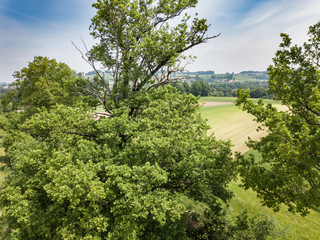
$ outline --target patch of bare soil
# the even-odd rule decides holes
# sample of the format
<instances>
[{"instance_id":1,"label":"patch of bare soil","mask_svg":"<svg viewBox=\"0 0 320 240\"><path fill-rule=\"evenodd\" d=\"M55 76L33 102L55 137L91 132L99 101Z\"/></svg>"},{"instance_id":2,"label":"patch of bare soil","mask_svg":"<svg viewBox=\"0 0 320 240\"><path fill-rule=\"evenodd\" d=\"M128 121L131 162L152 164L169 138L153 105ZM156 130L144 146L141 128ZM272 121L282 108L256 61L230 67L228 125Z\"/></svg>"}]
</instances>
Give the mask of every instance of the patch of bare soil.
<instances>
[{"instance_id":1,"label":"patch of bare soil","mask_svg":"<svg viewBox=\"0 0 320 240\"><path fill-rule=\"evenodd\" d=\"M231 102L217 102L207 101L209 102L204 102L203 106L205 107L208 106L214 106L227 105L234 104Z\"/></svg>"}]
</instances>

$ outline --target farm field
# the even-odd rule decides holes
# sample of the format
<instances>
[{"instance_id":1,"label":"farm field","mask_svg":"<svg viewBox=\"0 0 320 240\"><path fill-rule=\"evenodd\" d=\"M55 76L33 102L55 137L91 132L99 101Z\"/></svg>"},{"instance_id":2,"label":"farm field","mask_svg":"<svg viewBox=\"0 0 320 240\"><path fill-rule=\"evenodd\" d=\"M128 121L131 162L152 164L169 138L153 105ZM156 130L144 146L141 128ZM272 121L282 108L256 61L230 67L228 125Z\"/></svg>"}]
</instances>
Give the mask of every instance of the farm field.
<instances>
[{"instance_id":1,"label":"farm field","mask_svg":"<svg viewBox=\"0 0 320 240\"><path fill-rule=\"evenodd\" d=\"M219 105L213 106L205 106L200 109L200 112L204 118L208 120L208 123L211 127L209 134L213 132L217 138L225 140L231 140L232 144L234 145L232 149L235 151L245 153L248 149L245 143L249 136L253 139L258 139L266 134L263 132L257 132L258 123L254 122L252 116L243 111L233 104L234 98L219 98L209 97L207 98L201 98L202 101L219 102L230 102L230 104Z\"/></svg>"},{"instance_id":2,"label":"farm field","mask_svg":"<svg viewBox=\"0 0 320 240\"><path fill-rule=\"evenodd\" d=\"M257 140L262 137L267 133L262 131L257 132L256 130L259 124L252 120L255 118L243 111L233 104L236 98L230 97L202 97L201 100L204 106L200 110L201 115L202 113L203 118L207 119L208 123L211 127L209 134L214 132L215 136L221 139L226 140L230 140L234 146L232 147L233 151L238 152L244 153L249 150L245 143L248 139L248 136L255 140ZM266 103L273 103L273 105L279 109L285 109L285 107L280 105L281 104L268 99L263 101ZM217 103L212 106L206 106L205 102ZM259 100L255 99L252 101L256 102ZM226 104L229 102L231 104Z\"/></svg>"},{"instance_id":3,"label":"farm field","mask_svg":"<svg viewBox=\"0 0 320 240\"><path fill-rule=\"evenodd\" d=\"M250 190L245 190L239 186L240 182L233 182L228 186L234 193L235 197L231 200L228 212L235 217L244 210L247 209L249 215L261 214L270 216L275 221L278 231L281 231L286 234L277 238L278 239L307 240L320 240L320 212L312 211L305 217L301 217L299 214L295 215L287 211L285 207L282 207L280 211L275 214L272 209L262 206L254 191ZM222 105L203 107L199 110L204 118L208 119L208 123L212 128L209 133L214 132L217 138L226 140L230 139L234 146L232 150L244 153L248 150L244 142L247 140L248 135L256 140L267 133L261 132L256 132L257 123L253 121L253 117L239 109L232 103L236 98L220 98L209 97L200 99L204 102L206 101L217 102L230 102L230 105ZM278 103L274 104L279 108L285 108Z\"/></svg>"}]
</instances>

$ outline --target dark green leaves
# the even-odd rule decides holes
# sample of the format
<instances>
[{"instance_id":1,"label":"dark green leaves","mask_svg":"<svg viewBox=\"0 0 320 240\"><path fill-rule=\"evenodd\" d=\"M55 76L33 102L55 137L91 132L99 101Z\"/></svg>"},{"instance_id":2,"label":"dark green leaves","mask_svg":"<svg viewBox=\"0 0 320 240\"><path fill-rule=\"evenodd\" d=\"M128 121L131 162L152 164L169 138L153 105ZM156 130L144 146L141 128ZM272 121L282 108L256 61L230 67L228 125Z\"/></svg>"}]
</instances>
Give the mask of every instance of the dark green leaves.
<instances>
[{"instance_id":1,"label":"dark green leaves","mask_svg":"<svg viewBox=\"0 0 320 240\"><path fill-rule=\"evenodd\" d=\"M273 60L274 64L268 67L270 78L269 89L281 103L288 108L284 111L280 111L269 105L265 106L261 101L257 106L249 99L247 93L240 91L236 104L255 116L257 120L267 127L269 134L260 141L250 141L248 145L262 154L262 159L249 160L245 159L240 160L240 169L244 182L244 186L256 190L267 206L277 209L280 203L286 204L291 211L297 211L303 214L307 212L307 208L320 207L320 147L319 143L320 137L320 89L319 58L318 54L320 30L319 30L320 22L315 25L310 27L309 35L310 39L303 47L291 46L291 40L287 34L282 34L283 41Z\"/></svg>"}]
</instances>

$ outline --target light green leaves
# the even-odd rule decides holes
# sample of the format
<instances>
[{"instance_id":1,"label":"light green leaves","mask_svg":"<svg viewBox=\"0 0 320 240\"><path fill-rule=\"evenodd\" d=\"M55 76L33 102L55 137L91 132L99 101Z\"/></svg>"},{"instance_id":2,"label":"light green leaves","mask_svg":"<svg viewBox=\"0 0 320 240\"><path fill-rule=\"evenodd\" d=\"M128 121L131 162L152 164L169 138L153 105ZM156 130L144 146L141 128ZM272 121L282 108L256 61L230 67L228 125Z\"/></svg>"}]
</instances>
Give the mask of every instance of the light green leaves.
<instances>
[{"instance_id":1,"label":"light green leaves","mask_svg":"<svg viewBox=\"0 0 320 240\"><path fill-rule=\"evenodd\" d=\"M214 37L205 36L208 29L209 25L205 19L193 18L187 14L176 24L172 24L174 19L182 14L186 9L195 7L197 1L186 0L182 1L164 0L158 1L102 0L92 5L98 10L92 21L91 28L93 37L99 40L99 43L92 48L88 54L89 62L94 66L95 61L102 63L104 67L112 71L112 77L113 85L111 90L105 90L103 86L105 81L104 77L100 77L101 85L95 95L100 95L99 98L105 109L112 111L112 108L117 107L120 102L134 94L140 91L147 91L172 82L171 73L181 71L187 62L184 59L183 53L194 46L201 44Z\"/></svg>"},{"instance_id":2,"label":"light green leaves","mask_svg":"<svg viewBox=\"0 0 320 240\"><path fill-rule=\"evenodd\" d=\"M24 68L15 72L14 76L17 80L12 85L16 87L10 93L5 96L1 103L6 106L12 104L13 110L23 110L24 115L28 117L39 111L38 108L50 108L56 104L62 104L70 106L74 106L82 101L94 104L94 102L90 97L82 95L81 90L76 87L84 84L67 65L63 63L59 63L54 59L49 59L45 57L38 56Z\"/></svg>"},{"instance_id":3,"label":"light green leaves","mask_svg":"<svg viewBox=\"0 0 320 240\"><path fill-rule=\"evenodd\" d=\"M49 110L44 109L25 122L22 127L28 133L25 138L31 144L24 144L24 140L16 141L8 150L8 154L13 158L12 171L1 191L0 204L3 216L11 230L17 230L21 236L32 238L89 239L144 239L157 238L161 239L178 238L187 239L190 218L198 226L206 226L214 223L206 220L210 211L210 218L221 217L222 203L228 201L232 195L227 189L227 185L235 175L231 155L230 144L206 135L208 127L196 111L199 107L197 99L190 95L179 95L171 88L159 89L149 93L140 93L123 101L114 112L112 117L96 120L82 108L73 109L63 106L57 106ZM7 231L8 236L13 237L12 231ZM132 107L134 112L130 115Z\"/></svg>"}]
</instances>

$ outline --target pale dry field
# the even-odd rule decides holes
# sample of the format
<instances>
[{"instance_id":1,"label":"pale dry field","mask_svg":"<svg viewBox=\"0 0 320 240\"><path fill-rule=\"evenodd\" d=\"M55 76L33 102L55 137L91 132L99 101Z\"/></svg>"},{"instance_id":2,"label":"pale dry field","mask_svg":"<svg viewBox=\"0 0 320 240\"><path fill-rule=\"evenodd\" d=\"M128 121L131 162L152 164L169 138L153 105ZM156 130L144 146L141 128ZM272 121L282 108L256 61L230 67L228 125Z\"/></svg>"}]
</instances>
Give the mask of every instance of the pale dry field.
<instances>
[{"instance_id":1,"label":"pale dry field","mask_svg":"<svg viewBox=\"0 0 320 240\"><path fill-rule=\"evenodd\" d=\"M203 106L202 104L203 107L214 106L227 105L234 104L231 102L220 102L206 101L208 102L203 102Z\"/></svg>"},{"instance_id":2,"label":"pale dry field","mask_svg":"<svg viewBox=\"0 0 320 240\"><path fill-rule=\"evenodd\" d=\"M263 131L257 131L258 126L262 125L254 121L254 117L250 114L241 110L231 102L218 102L208 101L204 102L203 106L200 110L203 117L208 120L207 123L212 127L208 132L209 135L213 132L218 139L227 140L231 140L233 145L232 150L235 152L239 152L244 153L249 150L246 144L248 137L254 140L258 140L267 134L267 129L264 127L262 127ZM287 108L279 104L272 104L280 110L284 110Z\"/></svg>"},{"instance_id":3,"label":"pale dry field","mask_svg":"<svg viewBox=\"0 0 320 240\"><path fill-rule=\"evenodd\" d=\"M211 127L208 133L209 135L213 132L218 139L227 140L231 140L233 145L232 150L235 152L239 152L243 153L249 150L245 143L248 139L249 135L252 139L257 140L266 135L266 131L261 131L257 132L256 129L260 125L253 120L253 116L243 111L237 107L233 103L227 102L206 102L203 106L200 111L203 117L208 120L207 122Z\"/></svg>"}]
</instances>

